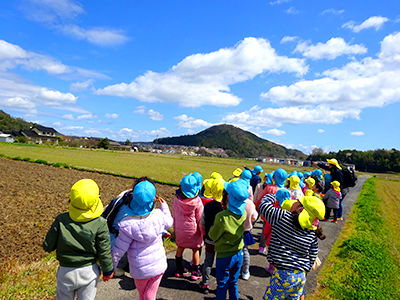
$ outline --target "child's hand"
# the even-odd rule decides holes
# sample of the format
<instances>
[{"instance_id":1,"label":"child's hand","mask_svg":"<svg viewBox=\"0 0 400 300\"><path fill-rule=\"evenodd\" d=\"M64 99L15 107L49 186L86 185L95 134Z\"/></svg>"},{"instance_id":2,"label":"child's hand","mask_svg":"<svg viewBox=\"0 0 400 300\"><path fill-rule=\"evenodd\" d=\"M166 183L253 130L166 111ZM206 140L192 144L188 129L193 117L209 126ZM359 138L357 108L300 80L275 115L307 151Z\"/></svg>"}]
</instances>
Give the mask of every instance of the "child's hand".
<instances>
[{"instance_id":1,"label":"child's hand","mask_svg":"<svg viewBox=\"0 0 400 300\"><path fill-rule=\"evenodd\" d=\"M115 273L114 271L111 275L107 276L104 276L103 274L103 282L109 281L108 280L113 278Z\"/></svg>"},{"instance_id":2,"label":"child's hand","mask_svg":"<svg viewBox=\"0 0 400 300\"><path fill-rule=\"evenodd\" d=\"M165 200L163 198L159 197L158 198L157 200L160 202L158 203L165 203Z\"/></svg>"}]
</instances>

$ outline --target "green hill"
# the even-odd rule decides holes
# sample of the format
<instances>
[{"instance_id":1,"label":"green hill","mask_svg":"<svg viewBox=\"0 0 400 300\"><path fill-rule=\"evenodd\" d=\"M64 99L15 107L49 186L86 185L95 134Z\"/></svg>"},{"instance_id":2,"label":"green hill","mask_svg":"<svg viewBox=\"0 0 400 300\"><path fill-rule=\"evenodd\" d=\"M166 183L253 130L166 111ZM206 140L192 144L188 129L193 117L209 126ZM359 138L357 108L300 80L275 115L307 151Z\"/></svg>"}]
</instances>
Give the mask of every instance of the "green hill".
<instances>
[{"instance_id":1,"label":"green hill","mask_svg":"<svg viewBox=\"0 0 400 300\"><path fill-rule=\"evenodd\" d=\"M189 135L167 138L162 138L154 140L154 143L172 145L177 145L194 146L212 148L223 148L230 157L262 157L260 156L283 158L288 157L301 159L305 159L306 155L298 150L292 149L288 149L282 146L256 136L252 133L243 130L231 125L216 125L194 135Z\"/></svg>"},{"instance_id":2,"label":"green hill","mask_svg":"<svg viewBox=\"0 0 400 300\"><path fill-rule=\"evenodd\" d=\"M14 131L12 130L18 131L22 129L30 129L30 127L34 124L32 123L26 122L26 121L20 118L14 118L9 115L2 110L0 110L0 130L3 131Z\"/></svg>"}]
</instances>

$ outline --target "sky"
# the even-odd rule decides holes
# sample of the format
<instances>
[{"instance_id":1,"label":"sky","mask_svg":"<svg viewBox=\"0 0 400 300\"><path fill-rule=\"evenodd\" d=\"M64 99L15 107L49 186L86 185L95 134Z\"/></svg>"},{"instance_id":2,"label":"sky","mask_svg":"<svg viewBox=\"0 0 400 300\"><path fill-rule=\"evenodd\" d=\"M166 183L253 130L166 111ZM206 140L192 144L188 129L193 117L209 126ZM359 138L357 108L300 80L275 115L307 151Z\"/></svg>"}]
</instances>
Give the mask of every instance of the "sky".
<instances>
[{"instance_id":1,"label":"sky","mask_svg":"<svg viewBox=\"0 0 400 300\"><path fill-rule=\"evenodd\" d=\"M157 138L197 133L217 124L231 124L286 147L309 153L315 148L322 148L325 152L349 149L367 150L400 148L400 6L393 0L316 1L312 0L232 1L122 1L30 0L0 1L0 108L12 116L53 128L65 135L104 137L119 141L151 141Z\"/></svg>"}]
</instances>

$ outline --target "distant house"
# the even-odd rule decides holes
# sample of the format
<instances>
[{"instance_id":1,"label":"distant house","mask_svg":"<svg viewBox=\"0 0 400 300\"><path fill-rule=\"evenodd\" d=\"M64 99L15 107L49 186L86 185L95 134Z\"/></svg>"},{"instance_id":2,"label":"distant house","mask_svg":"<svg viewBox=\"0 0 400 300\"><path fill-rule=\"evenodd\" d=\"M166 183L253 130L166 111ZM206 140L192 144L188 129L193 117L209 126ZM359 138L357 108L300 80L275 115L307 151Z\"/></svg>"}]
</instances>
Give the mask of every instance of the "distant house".
<instances>
[{"instance_id":1,"label":"distant house","mask_svg":"<svg viewBox=\"0 0 400 300\"><path fill-rule=\"evenodd\" d=\"M45 127L40 125L36 125L31 128L32 129L26 130L20 130L20 132L19 133L26 137L29 140L34 142L38 144L40 144L44 142L53 142L58 143L58 139L56 136L57 131L54 129L49 127Z\"/></svg>"},{"instance_id":2,"label":"distant house","mask_svg":"<svg viewBox=\"0 0 400 300\"><path fill-rule=\"evenodd\" d=\"M0 142L6 142L13 143L14 141L14 137L10 134L0 133Z\"/></svg>"}]
</instances>

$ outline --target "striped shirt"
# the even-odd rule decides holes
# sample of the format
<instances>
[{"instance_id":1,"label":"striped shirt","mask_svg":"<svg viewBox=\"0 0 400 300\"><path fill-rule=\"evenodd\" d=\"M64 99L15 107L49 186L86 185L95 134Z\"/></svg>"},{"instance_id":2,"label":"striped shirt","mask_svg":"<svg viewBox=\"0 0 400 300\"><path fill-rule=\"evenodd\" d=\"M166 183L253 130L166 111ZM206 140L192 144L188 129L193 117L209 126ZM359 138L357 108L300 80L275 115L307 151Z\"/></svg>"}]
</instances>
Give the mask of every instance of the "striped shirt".
<instances>
[{"instance_id":1,"label":"striped shirt","mask_svg":"<svg viewBox=\"0 0 400 300\"><path fill-rule=\"evenodd\" d=\"M260 214L272 225L271 240L268 249L267 259L271 263L278 269L297 270L309 272L315 261L318 254L318 243L315 231L306 229L295 229L293 223L294 215L290 212L277 208L272 205L276 199L272 194L267 194L262 198L260 205Z\"/></svg>"}]
</instances>

